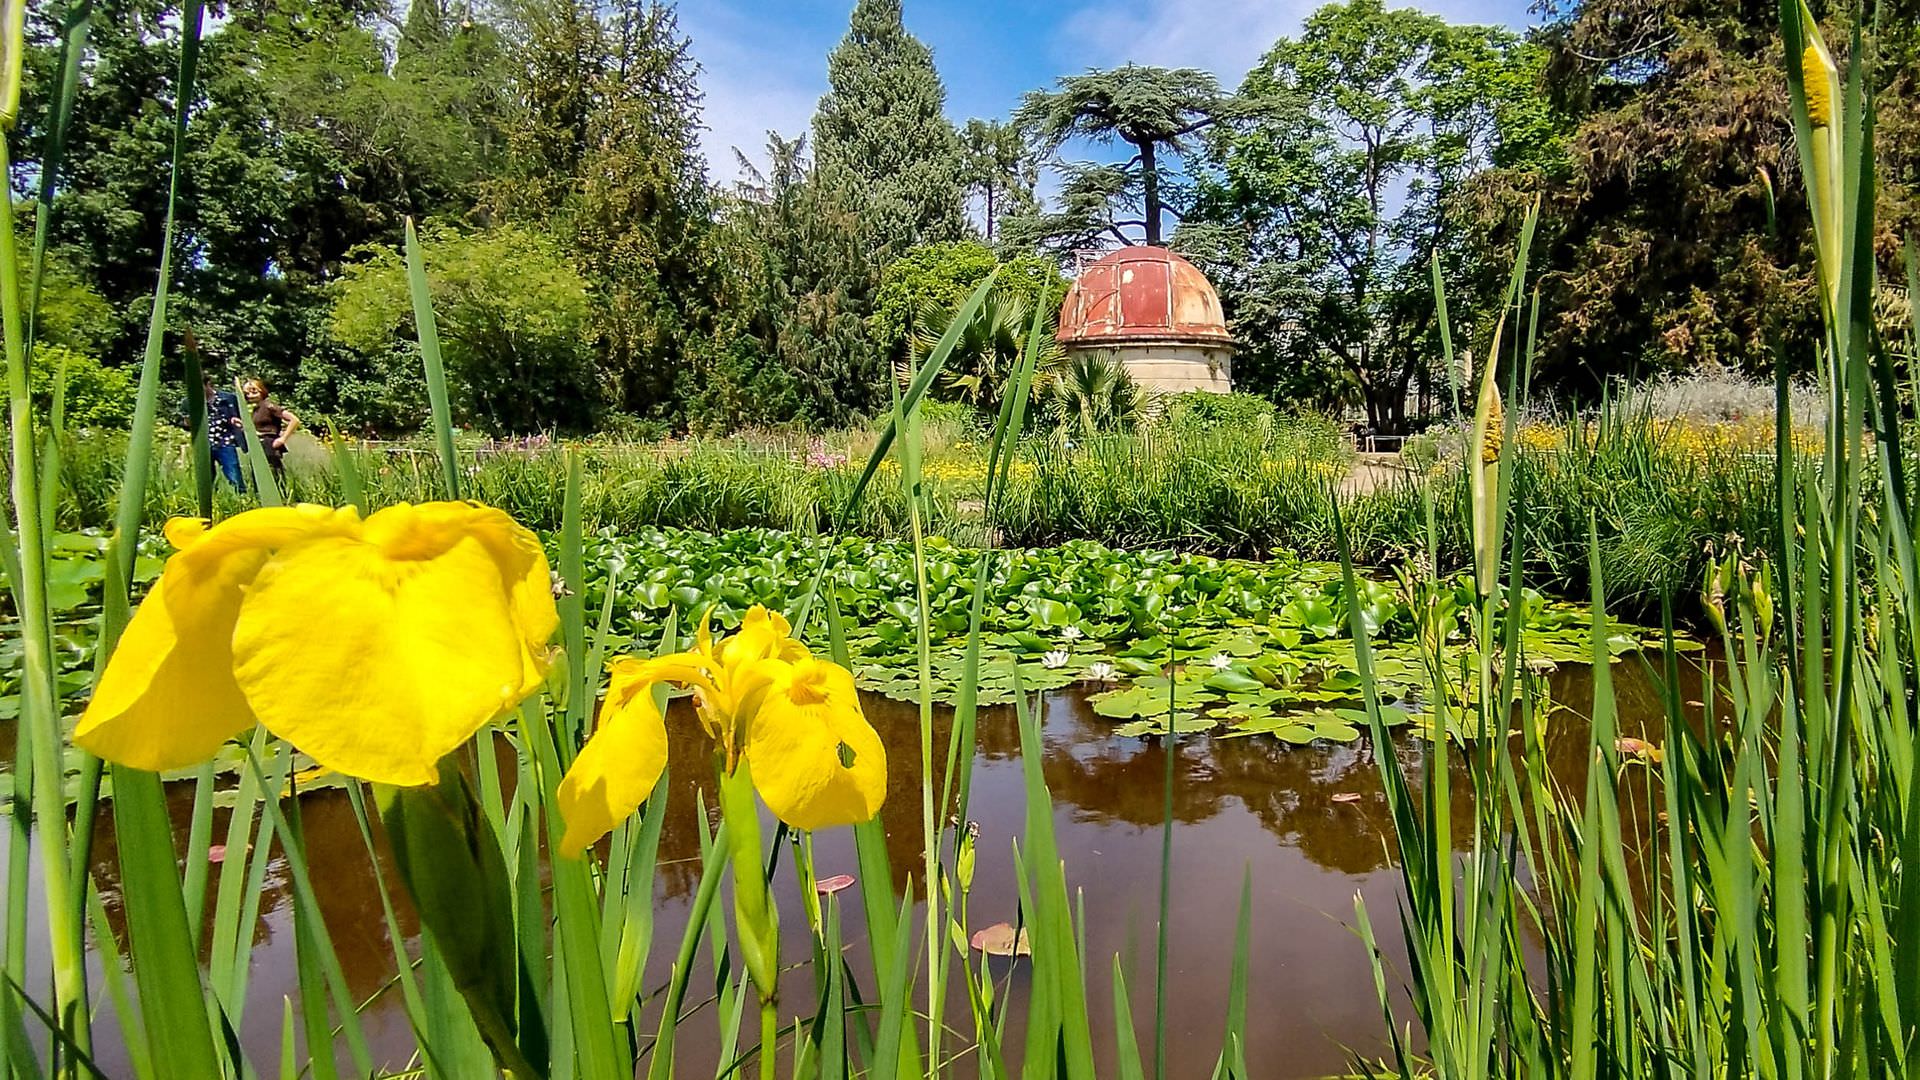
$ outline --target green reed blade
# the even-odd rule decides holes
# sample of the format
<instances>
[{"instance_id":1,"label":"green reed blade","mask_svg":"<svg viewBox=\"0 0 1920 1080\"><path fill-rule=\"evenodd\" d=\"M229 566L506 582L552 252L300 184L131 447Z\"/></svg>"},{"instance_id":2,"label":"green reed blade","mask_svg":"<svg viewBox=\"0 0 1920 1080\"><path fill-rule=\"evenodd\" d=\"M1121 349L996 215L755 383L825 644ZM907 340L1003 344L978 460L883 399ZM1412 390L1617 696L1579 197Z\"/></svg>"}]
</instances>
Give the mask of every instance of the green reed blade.
<instances>
[{"instance_id":1,"label":"green reed blade","mask_svg":"<svg viewBox=\"0 0 1920 1080\"><path fill-rule=\"evenodd\" d=\"M331 1003L356 1073L364 1076L372 1070L371 1057L353 1000L330 932L325 923L311 879L299 818L297 791L288 801L288 811L281 810L279 788L264 788L261 806L278 844L286 866L294 904L305 908L312 948L303 951L314 960L327 996ZM248 767L264 777L267 768L258 756L249 755ZM274 758L289 756L291 748L282 742ZM116 803L119 783L116 772ZM274 773L281 775L277 764Z\"/></svg>"},{"instance_id":2,"label":"green reed blade","mask_svg":"<svg viewBox=\"0 0 1920 1080\"><path fill-rule=\"evenodd\" d=\"M183 385L187 405L190 437L190 450L194 480L196 505L200 518L211 520L213 513L213 468L202 367L198 349L192 346L190 342L181 352L185 369Z\"/></svg>"},{"instance_id":3,"label":"green reed blade","mask_svg":"<svg viewBox=\"0 0 1920 1080\"><path fill-rule=\"evenodd\" d=\"M317 956L319 947L313 925L318 919L317 913L296 902L293 913L293 927L296 979L300 1000L301 1028L308 1054L308 1066L316 1080L335 1080L339 1075L335 1055L336 1050L327 1013L327 997L325 981ZM300 820L296 809L289 817L291 842L299 844L301 835Z\"/></svg>"},{"instance_id":4,"label":"green reed blade","mask_svg":"<svg viewBox=\"0 0 1920 1080\"><path fill-rule=\"evenodd\" d=\"M13 793L8 802L8 859L5 921L4 966L0 968L11 985L23 985L27 977L28 911L31 882L33 762L31 732L26 725L15 724L16 742L13 764ZM8 1038L13 1054L25 1060L33 1055L14 1043L15 1037L24 1045L25 1033L17 1003L11 993L0 989L0 1038ZM0 539L0 568L5 571L9 592L19 609L19 555L9 528Z\"/></svg>"},{"instance_id":5,"label":"green reed blade","mask_svg":"<svg viewBox=\"0 0 1920 1080\"><path fill-rule=\"evenodd\" d=\"M184 868L183 895L190 922L189 929L197 951L201 943L201 932L210 864L207 858L210 839L215 788L215 775L212 761L207 761L197 767L195 775L195 796L190 816Z\"/></svg>"},{"instance_id":6,"label":"green reed blade","mask_svg":"<svg viewBox=\"0 0 1920 1080\"><path fill-rule=\"evenodd\" d=\"M819 1048L819 1064L815 1074L826 1080L838 1080L851 1075L846 1043L846 997L844 981L847 977L846 965L838 962L842 943L838 900L829 895L823 922L824 931L821 955L827 969L822 996L824 1002L816 1037Z\"/></svg>"},{"instance_id":7,"label":"green reed blade","mask_svg":"<svg viewBox=\"0 0 1920 1080\"><path fill-rule=\"evenodd\" d=\"M912 884L910 879L900 905L897 918L893 919L892 962L884 973L879 987L881 1010L873 1060L867 1074L875 1078L899 1077L903 1080L909 1075L902 1071L903 1060L901 1049L904 1033L912 1022L911 1005L913 962L912 938L914 925Z\"/></svg>"},{"instance_id":8,"label":"green reed blade","mask_svg":"<svg viewBox=\"0 0 1920 1080\"><path fill-rule=\"evenodd\" d=\"M727 862L725 852L730 841L727 822L723 818L711 841L714 852L703 857L701 873L669 981L655 1038L649 1050L648 1080L671 1080L674 1074L674 1039L700 939L709 919L709 913Z\"/></svg>"},{"instance_id":9,"label":"green reed blade","mask_svg":"<svg viewBox=\"0 0 1920 1080\"><path fill-rule=\"evenodd\" d=\"M608 919L608 925L618 927L614 950L607 960L613 971L612 1005L615 1022L627 1023L637 1000L653 938L653 891L659 844L668 803L668 773L664 769L653 791L642 808L638 832L630 844L619 890L610 894L607 903L618 915L618 920Z\"/></svg>"},{"instance_id":10,"label":"green reed blade","mask_svg":"<svg viewBox=\"0 0 1920 1080\"><path fill-rule=\"evenodd\" d=\"M547 979L548 926L540 868L538 813L534 794L538 788L531 764L531 755L522 750L518 775L520 787L503 832L514 844L513 904L519 975L515 1020L522 1056L535 1063L570 1059L571 1055L557 1052L560 1043L569 1037L570 1026L558 1022L554 1007L561 979ZM522 718L528 715L523 705Z\"/></svg>"},{"instance_id":11,"label":"green reed blade","mask_svg":"<svg viewBox=\"0 0 1920 1080\"><path fill-rule=\"evenodd\" d=\"M487 1076L499 1073L500 1069L475 1020L471 1006L457 988L441 951L430 935L422 935L420 940L419 975L421 1016L413 1023L414 1035L424 1056L428 1076L454 1079L469 1076Z\"/></svg>"},{"instance_id":12,"label":"green reed blade","mask_svg":"<svg viewBox=\"0 0 1920 1080\"><path fill-rule=\"evenodd\" d=\"M1135 1033L1130 1002L1119 955L1115 953L1112 963L1112 994L1116 1044L1117 1074L1120 1080L1145 1080L1145 1072Z\"/></svg>"},{"instance_id":13,"label":"green reed blade","mask_svg":"<svg viewBox=\"0 0 1920 1080\"><path fill-rule=\"evenodd\" d=\"M1164 760L1162 816L1156 936L1154 1051L1155 1059L1154 1080L1164 1080L1167 1075L1167 1009L1169 989L1169 938L1172 913L1171 868L1174 827L1174 794L1177 721L1175 664L1176 654L1169 638L1167 671L1169 675L1167 721L1162 747Z\"/></svg>"},{"instance_id":14,"label":"green reed blade","mask_svg":"<svg viewBox=\"0 0 1920 1080\"><path fill-rule=\"evenodd\" d=\"M420 1050L430 1063L436 1061L436 1043L424 1037L427 1011L405 945L406 939L399 922L393 902L391 889L382 866L368 811L364 785L353 782L347 789L349 799L368 859L368 864L381 907L383 923L401 991L403 1009L420 1042ZM423 936L423 949L428 940Z\"/></svg>"},{"instance_id":15,"label":"green reed blade","mask_svg":"<svg viewBox=\"0 0 1920 1080\"><path fill-rule=\"evenodd\" d=\"M1053 802L1042 770L1044 752L1038 716L1021 684L1015 667L1014 703L1020 734L1022 772L1025 795L1023 876L1032 890L1022 901L1023 918L1029 927L1033 956L1034 988L1030 1006L1027 1057L1029 1063L1057 1056L1067 1078L1092 1077L1092 1051L1081 962L1074 928L1073 909L1066 886L1052 815Z\"/></svg>"},{"instance_id":16,"label":"green reed blade","mask_svg":"<svg viewBox=\"0 0 1920 1080\"><path fill-rule=\"evenodd\" d=\"M877 982L883 983L894 962L894 937L889 931L893 912L892 873L884 826L877 816L853 826L858 881L870 955ZM829 589L825 606L830 658L851 670L852 661L836 596ZM920 1074L919 1050L915 1033L909 1030L901 1034L897 1054L899 1076L916 1076ZM902 1021L911 1029L915 1018L909 1015Z\"/></svg>"},{"instance_id":17,"label":"green reed blade","mask_svg":"<svg viewBox=\"0 0 1920 1080\"><path fill-rule=\"evenodd\" d=\"M156 1075L164 1077L212 1077L220 1074L206 1002L188 923L162 787L158 775L117 765L111 767L114 796L114 824L118 842L122 893L129 944L148 1047Z\"/></svg>"},{"instance_id":18,"label":"green reed blade","mask_svg":"<svg viewBox=\"0 0 1920 1080\"><path fill-rule=\"evenodd\" d=\"M45 132L39 165L39 177L32 256L29 272L30 294L27 310L27 340L30 348L36 337L36 326L44 280L44 261L54 197L64 162L66 144L93 12L91 0L76 0L67 6L60 19L58 77L52 86L46 105Z\"/></svg>"},{"instance_id":19,"label":"green reed blade","mask_svg":"<svg viewBox=\"0 0 1920 1080\"><path fill-rule=\"evenodd\" d=\"M572 1051L583 1074L589 1076L629 1075L632 1067L616 1037L606 975L598 949L600 911L593 892L587 859L555 859L551 863L556 952L564 955L564 988ZM547 827L547 849L557 849L565 826L556 806L561 770L549 725L537 721L519 725L522 735L532 747L538 781L538 796Z\"/></svg>"},{"instance_id":20,"label":"green reed blade","mask_svg":"<svg viewBox=\"0 0 1920 1080\"><path fill-rule=\"evenodd\" d=\"M364 518L373 511L366 493L364 483L352 450L343 436L336 430L331 432L328 440L335 471L339 479L342 500L346 503L355 507Z\"/></svg>"},{"instance_id":21,"label":"green reed blade","mask_svg":"<svg viewBox=\"0 0 1920 1080\"><path fill-rule=\"evenodd\" d=\"M1225 1031L1223 1037L1223 1048L1244 1045L1247 1019L1247 983L1251 949L1251 864L1247 863L1243 873L1243 881L1238 911L1234 951L1232 957ZM1244 1077L1246 1071L1242 1067L1237 1074Z\"/></svg>"},{"instance_id":22,"label":"green reed blade","mask_svg":"<svg viewBox=\"0 0 1920 1080\"><path fill-rule=\"evenodd\" d=\"M24 988L10 982L0 985L0 993L15 997L53 1037L51 1063L64 1076L78 1076L83 1072L96 1080L107 1080L106 1075L88 1053L62 1032L57 1018L26 992ZM39 1077L39 1066L29 1049L22 1063L22 1073L31 1076Z\"/></svg>"},{"instance_id":23,"label":"green reed blade","mask_svg":"<svg viewBox=\"0 0 1920 1080\"><path fill-rule=\"evenodd\" d=\"M977 287L956 313L947 330L929 353L900 398L902 410L910 412L915 408L945 365L954 348L984 302L1001 269L997 266ZM835 518L831 535L837 535L846 527L870 483L899 433L896 421L892 417L880 432L866 464ZM831 558L823 557L818 564L808 589L791 614L791 622L797 628L804 629Z\"/></svg>"},{"instance_id":24,"label":"green reed blade","mask_svg":"<svg viewBox=\"0 0 1920 1080\"><path fill-rule=\"evenodd\" d=\"M281 1080L299 1080L301 1073L297 1056L293 1007L291 999L283 997L280 1055L279 1059Z\"/></svg>"},{"instance_id":25,"label":"green reed blade","mask_svg":"<svg viewBox=\"0 0 1920 1080\"><path fill-rule=\"evenodd\" d=\"M148 1051L148 1041L142 1037L135 1021L128 1019L137 1015L132 996L128 991L125 963L97 887L89 880L87 901L89 926L102 973L102 981L121 1027L122 1043L134 1076L141 1080L150 1080L155 1075ZM37 1070L31 1070L32 1075L37 1075Z\"/></svg>"},{"instance_id":26,"label":"green reed blade","mask_svg":"<svg viewBox=\"0 0 1920 1080\"><path fill-rule=\"evenodd\" d=\"M34 758L32 799L42 863L41 877L54 979L54 1007L71 1041L84 1050L91 1046L85 1027L84 894L75 897L72 890L59 719L61 712L47 601L47 537L38 487L35 426L30 391L14 209L10 199L0 199L0 319L3 323L9 404L11 488L18 561L8 566L17 599L22 641L20 736ZM0 175L11 169L11 146L0 139Z\"/></svg>"},{"instance_id":27,"label":"green reed blade","mask_svg":"<svg viewBox=\"0 0 1920 1080\"><path fill-rule=\"evenodd\" d=\"M187 0L181 11L181 53L174 91L175 103L167 208L161 234L160 260L151 309L115 522L115 545L109 556L120 558L127 581L132 581L136 545L144 505L146 484L151 465L171 278L176 212L186 156L187 123L196 92L196 76L204 10L203 0Z\"/></svg>"},{"instance_id":28,"label":"green reed blade","mask_svg":"<svg viewBox=\"0 0 1920 1080\"><path fill-rule=\"evenodd\" d=\"M593 700L592 689L600 673L587 667L586 654L584 546L581 501L582 464L578 453L570 449L567 453L559 566L561 594L557 601L562 646L567 658L567 697L562 727L556 738L561 768L569 766L586 730Z\"/></svg>"},{"instance_id":29,"label":"green reed blade","mask_svg":"<svg viewBox=\"0 0 1920 1080\"><path fill-rule=\"evenodd\" d=\"M453 438L451 413L445 372L429 285L413 220L410 216L405 219L404 253L417 336L424 368L431 414L447 498L456 500L462 497L458 457Z\"/></svg>"},{"instance_id":30,"label":"green reed blade","mask_svg":"<svg viewBox=\"0 0 1920 1080\"><path fill-rule=\"evenodd\" d=\"M1452 415L1456 421L1462 416L1461 376L1455 356L1452 335L1452 331L1438 248L1430 254L1430 270L1435 306L1435 316L1441 340L1441 359L1446 373L1452 401Z\"/></svg>"},{"instance_id":31,"label":"green reed blade","mask_svg":"<svg viewBox=\"0 0 1920 1080\"><path fill-rule=\"evenodd\" d=\"M240 1024L246 1007L253 945L250 929L259 923L268 866L275 853L270 833L258 819L262 791L278 793L285 785L290 764L288 756L266 754L270 736L263 729L257 729L250 744L253 758L267 761L267 773L263 778L251 769L241 769L241 779L227 834L228 850L235 853L233 868L223 864L216 904L207 979L217 1005L234 1025ZM235 817L243 818L236 828Z\"/></svg>"}]
</instances>

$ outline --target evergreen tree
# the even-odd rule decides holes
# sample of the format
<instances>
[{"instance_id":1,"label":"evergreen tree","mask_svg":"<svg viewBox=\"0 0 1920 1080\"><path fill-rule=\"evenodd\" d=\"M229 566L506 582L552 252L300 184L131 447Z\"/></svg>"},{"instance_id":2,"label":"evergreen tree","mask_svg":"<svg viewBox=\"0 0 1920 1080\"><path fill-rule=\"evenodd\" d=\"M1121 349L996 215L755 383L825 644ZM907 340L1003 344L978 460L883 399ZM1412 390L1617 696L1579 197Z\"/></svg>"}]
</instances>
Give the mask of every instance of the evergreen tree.
<instances>
[{"instance_id":1,"label":"evergreen tree","mask_svg":"<svg viewBox=\"0 0 1920 1080\"><path fill-rule=\"evenodd\" d=\"M590 117L573 230L583 270L596 283L594 324L603 378L610 384L610 398L628 412L661 418L678 415L693 342L710 334L714 274L710 250L713 207L698 142L700 96L695 65L671 7L645 0L617 0L608 15L609 54L595 110Z\"/></svg>"},{"instance_id":2,"label":"evergreen tree","mask_svg":"<svg viewBox=\"0 0 1920 1080\"><path fill-rule=\"evenodd\" d=\"M885 357L865 325L876 277L874 260L847 189L823 183L806 155L805 136L787 140L771 134L765 173L740 158L745 178L723 202L716 248L723 271L718 331L689 404L695 426L723 430L749 424L798 422L830 428L876 412L888 403Z\"/></svg>"},{"instance_id":3,"label":"evergreen tree","mask_svg":"<svg viewBox=\"0 0 1920 1080\"><path fill-rule=\"evenodd\" d=\"M869 235L876 261L883 265L915 244L959 238L965 231L960 141L943 111L945 95L930 49L903 28L901 0L858 0L846 36L828 57L829 92L820 100L813 124L813 148L820 179L848 190Z\"/></svg>"},{"instance_id":4,"label":"evergreen tree","mask_svg":"<svg viewBox=\"0 0 1920 1080\"><path fill-rule=\"evenodd\" d=\"M652 0L518 0L509 7L507 30L523 68L513 76L519 118L504 172L489 185L488 210L510 221L536 224L561 237L593 289L590 328L604 399L619 411L659 419L677 419L692 349L711 335L713 272L708 246L713 213L698 141L700 98L695 63L672 6Z\"/></svg>"},{"instance_id":5,"label":"evergreen tree","mask_svg":"<svg viewBox=\"0 0 1920 1080\"><path fill-rule=\"evenodd\" d=\"M1037 209L1035 194L1038 178L1038 162L1017 129L1009 123L975 118L968 121L961 136L963 149L963 179L968 196L979 196L983 233L989 245L994 243L998 221L1011 214L1030 213Z\"/></svg>"},{"instance_id":6,"label":"evergreen tree","mask_svg":"<svg viewBox=\"0 0 1920 1080\"><path fill-rule=\"evenodd\" d=\"M1170 69L1132 65L1060 78L1057 90L1028 93L1013 122L1043 153L1054 154L1070 139L1083 138L1100 145L1120 141L1136 151L1131 159L1118 165L1101 162L1055 162L1065 179L1057 211L1026 215L1009 224L1010 241L1045 244L1061 252L1117 239L1123 244L1133 242L1128 230L1139 229L1147 245L1160 245L1165 214L1179 210L1168 199L1168 157L1180 157L1194 147L1197 135L1240 109L1234 99L1222 92L1213 74L1194 69Z\"/></svg>"}]
</instances>

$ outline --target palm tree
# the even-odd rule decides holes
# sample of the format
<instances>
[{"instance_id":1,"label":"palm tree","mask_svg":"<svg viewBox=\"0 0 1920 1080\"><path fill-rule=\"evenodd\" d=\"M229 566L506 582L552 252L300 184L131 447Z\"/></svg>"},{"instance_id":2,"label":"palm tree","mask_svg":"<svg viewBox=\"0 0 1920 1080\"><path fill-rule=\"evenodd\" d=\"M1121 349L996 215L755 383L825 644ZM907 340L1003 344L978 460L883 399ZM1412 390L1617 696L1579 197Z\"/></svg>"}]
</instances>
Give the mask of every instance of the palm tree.
<instances>
[{"instance_id":1,"label":"palm tree","mask_svg":"<svg viewBox=\"0 0 1920 1080\"><path fill-rule=\"evenodd\" d=\"M1031 299L997 290L988 295L973 320L966 325L947 363L946 386L960 399L990 417L998 413L1005 388L1021 360L1030 328L1032 309ZM923 360L946 329L951 311L928 308L918 313L913 333L913 354ZM1043 331L1041 350L1036 362L1036 383L1061 362L1062 352L1051 334Z\"/></svg>"},{"instance_id":2,"label":"palm tree","mask_svg":"<svg viewBox=\"0 0 1920 1080\"><path fill-rule=\"evenodd\" d=\"M1046 415L1057 427L1077 426L1083 437L1133 428L1144 418L1150 403L1149 396L1131 377L1122 363L1109 352L1082 351L1067 359L1048 375L1036 389Z\"/></svg>"}]
</instances>

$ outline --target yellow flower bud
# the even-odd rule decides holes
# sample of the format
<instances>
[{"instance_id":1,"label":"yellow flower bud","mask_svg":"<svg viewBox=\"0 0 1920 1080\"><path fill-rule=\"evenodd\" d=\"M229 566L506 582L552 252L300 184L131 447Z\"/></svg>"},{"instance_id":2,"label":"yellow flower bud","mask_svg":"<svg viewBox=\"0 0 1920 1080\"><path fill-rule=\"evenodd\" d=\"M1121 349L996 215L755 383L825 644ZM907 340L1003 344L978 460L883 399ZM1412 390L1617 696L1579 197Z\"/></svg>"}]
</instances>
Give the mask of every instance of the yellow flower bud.
<instances>
[{"instance_id":1,"label":"yellow flower bud","mask_svg":"<svg viewBox=\"0 0 1920 1080\"><path fill-rule=\"evenodd\" d=\"M25 0L0 0L0 127L11 131L17 119L26 45L24 33Z\"/></svg>"},{"instance_id":2,"label":"yellow flower bud","mask_svg":"<svg viewBox=\"0 0 1920 1080\"><path fill-rule=\"evenodd\" d=\"M1829 81L1830 75L1828 63L1816 45L1809 43L1803 52L1801 60L1802 74L1809 118L1813 127L1832 127L1832 105Z\"/></svg>"}]
</instances>

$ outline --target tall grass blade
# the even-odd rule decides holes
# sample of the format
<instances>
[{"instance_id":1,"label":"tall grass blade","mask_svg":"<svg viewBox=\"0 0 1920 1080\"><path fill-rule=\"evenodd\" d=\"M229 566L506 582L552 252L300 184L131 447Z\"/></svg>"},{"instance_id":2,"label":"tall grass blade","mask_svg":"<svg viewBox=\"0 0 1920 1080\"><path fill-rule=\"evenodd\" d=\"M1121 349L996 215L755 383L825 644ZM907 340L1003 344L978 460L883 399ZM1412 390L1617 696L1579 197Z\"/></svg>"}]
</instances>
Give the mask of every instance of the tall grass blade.
<instances>
[{"instance_id":1,"label":"tall grass blade","mask_svg":"<svg viewBox=\"0 0 1920 1080\"><path fill-rule=\"evenodd\" d=\"M207 412L207 404L203 387L204 376L198 350L190 346L182 350L185 369L184 389L188 412L196 507L201 518L210 520L213 515L213 466Z\"/></svg>"},{"instance_id":2,"label":"tall grass blade","mask_svg":"<svg viewBox=\"0 0 1920 1080\"><path fill-rule=\"evenodd\" d=\"M122 891L129 942L149 1056L159 1077L213 1077L221 1074L180 882L160 781L156 774L115 765L111 769L114 791L114 823L118 841Z\"/></svg>"},{"instance_id":3,"label":"tall grass blade","mask_svg":"<svg viewBox=\"0 0 1920 1080\"><path fill-rule=\"evenodd\" d=\"M927 356L900 398L899 415L913 411L944 367L952 352L990 293L1000 271L997 266L974 290L956 313L948 328ZM900 433L895 419L891 418L879 434L865 466L834 519L834 535L843 530L860 504L867 488ZM803 629L831 559L822 557L808 589L792 614L791 623Z\"/></svg>"},{"instance_id":4,"label":"tall grass blade","mask_svg":"<svg viewBox=\"0 0 1920 1080\"><path fill-rule=\"evenodd\" d=\"M446 377L428 281L413 220L409 216L405 222L405 259L418 340L425 372L431 415L447 498L461 499L460 469L452 432L452 422Z\"/></svg>"}]
</instances>

